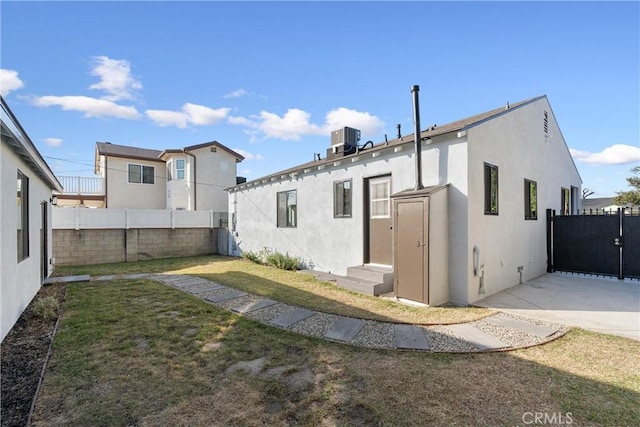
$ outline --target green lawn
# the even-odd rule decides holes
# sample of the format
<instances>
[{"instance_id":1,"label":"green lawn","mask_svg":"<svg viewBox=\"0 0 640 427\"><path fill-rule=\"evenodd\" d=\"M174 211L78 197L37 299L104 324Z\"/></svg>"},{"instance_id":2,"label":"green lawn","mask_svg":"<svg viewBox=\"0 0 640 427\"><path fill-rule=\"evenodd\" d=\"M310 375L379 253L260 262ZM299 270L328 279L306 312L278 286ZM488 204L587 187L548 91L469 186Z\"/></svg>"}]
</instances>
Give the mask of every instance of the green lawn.
<instances>
[{"instance_id":1,"label":"green lawn","mask_svg":"<svg viewBox=\"0 0 640 427\"><path fill-rule=\"evenodd\" d=\"M640 369L637 364L640 342L574 329L562 338L542 346L512 352L452 355L359 348L318 340L269 327L218 308L174 288L146 279L70 284L47 372L35 407L33 426L96 426L327 425L524 425L530 414L540 413L571 418L573 425L640 426Z\"/></svg>"},{"instance_id":2,"label":"green lawn","mask_svg":"<svg viewBox=\"0 0 640 427\"><path fill-rule=\"evenodd\" d=\"M491 310L475 307L439 307L419 308L376 297L369 296L344 290L334 284L320 281L310 275L263 266L243 259L219 256L189 258L176 258L172 259L76 267L59 267L56 271L56 275L72 275L89 274L93 276L120 274L151 273L172 273L198 276L248 292L291 304L315 310L366 319L425 324L451 323L476 320L491 314Z\"/></svg>"}]
</instances>

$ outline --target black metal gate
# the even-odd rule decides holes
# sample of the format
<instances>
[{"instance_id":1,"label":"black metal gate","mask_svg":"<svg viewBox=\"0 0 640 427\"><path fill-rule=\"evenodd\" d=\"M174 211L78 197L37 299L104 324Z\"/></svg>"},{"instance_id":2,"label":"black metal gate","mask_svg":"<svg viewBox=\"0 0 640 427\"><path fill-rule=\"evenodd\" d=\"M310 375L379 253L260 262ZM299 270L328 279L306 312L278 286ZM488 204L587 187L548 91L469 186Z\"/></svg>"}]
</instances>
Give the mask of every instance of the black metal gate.
<instances>
[{"instance_id":1,"label":"black metal gate","mask_svg":"<svg viewBox=\"0 0 640 427\"><path fill-rule=\"evenodd\" d=\"M547 246L548 272L560 271L587 274L640 279L640 212L636 211L621 209L609 212L585 212L581 215L555 215L555 211L547 209Z\"/></svg>"}]
</instances>

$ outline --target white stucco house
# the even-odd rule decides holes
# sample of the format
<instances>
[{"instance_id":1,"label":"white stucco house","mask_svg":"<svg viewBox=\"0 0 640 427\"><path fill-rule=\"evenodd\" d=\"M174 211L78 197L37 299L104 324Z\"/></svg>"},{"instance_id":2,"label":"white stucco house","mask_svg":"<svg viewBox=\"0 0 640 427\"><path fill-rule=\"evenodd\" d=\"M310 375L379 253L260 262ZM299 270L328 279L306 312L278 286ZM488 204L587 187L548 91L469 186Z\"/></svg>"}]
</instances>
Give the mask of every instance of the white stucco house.
<instances>
[{"instance_id":1,"label":"white stucco house","mask_svg":"<svg viewBox=\"0 0 640 427\"><path fill-rule=\"evenodd\" d=\"M392 292L398 297L431 305L447 303L470 304L489 295L544 274L547 266L545 209L579 209L582 182L546 96L539 96L441 126L436 126L405 136L379 143L359 144L359 131L349 128L333 132L326 157L229 188L230 242L229 253L239 255L244 251L259 251L264 247L301 257L308 268L340 275L337 285L373 294ZM416 129L420 129L416 96Z\"/></svg>"},{"instance_id":2,"label":"white stucco house","mask_svg":"<svg viewBox=\"0 0 640 427\"><path fill-rule=\"evenodd\" d=\"M43 280L52 272L51 210L52 192L62 190L61 185L3 98L0 96L1 106L0 190L0 245L1 249L0 262L0 284L1 336L3 340L40 288Z\"/></svg>"},{"instance_id":3,"label":"white stucco house","mask_svg":"<svg viewBox=\"0 0 640 427\"><path fill-rule=\"evenodd\" d=\"M205 143L177 149L155 150L114 144L107 142L97 142L95 152L95 172L101 179L102 193L104 197L97 207L112 208L164 209L183 210L208 210L216 212L227 212L227 194L224 189L237 183L236 164L245 158L217 141Z\"/></svg>"}]
</instances>

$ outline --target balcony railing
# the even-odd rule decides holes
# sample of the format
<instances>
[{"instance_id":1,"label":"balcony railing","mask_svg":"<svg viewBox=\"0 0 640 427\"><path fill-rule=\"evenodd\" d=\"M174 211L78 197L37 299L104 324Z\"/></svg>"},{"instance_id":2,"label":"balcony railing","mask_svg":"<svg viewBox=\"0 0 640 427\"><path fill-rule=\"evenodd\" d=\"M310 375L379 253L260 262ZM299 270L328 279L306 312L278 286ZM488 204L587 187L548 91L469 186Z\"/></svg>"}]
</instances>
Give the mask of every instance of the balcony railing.
<instances>
[{"instance_id":1,"label":"balcony railing","mask_svg":"<svg viewBox=\"0 0 640 427\"><path fill-rule=\"evenodd\" d=\"M104 195L103 177L82 177L60 176L57 177L63 188L62 194L89 195Z\"/></svg>"}]
</instances>

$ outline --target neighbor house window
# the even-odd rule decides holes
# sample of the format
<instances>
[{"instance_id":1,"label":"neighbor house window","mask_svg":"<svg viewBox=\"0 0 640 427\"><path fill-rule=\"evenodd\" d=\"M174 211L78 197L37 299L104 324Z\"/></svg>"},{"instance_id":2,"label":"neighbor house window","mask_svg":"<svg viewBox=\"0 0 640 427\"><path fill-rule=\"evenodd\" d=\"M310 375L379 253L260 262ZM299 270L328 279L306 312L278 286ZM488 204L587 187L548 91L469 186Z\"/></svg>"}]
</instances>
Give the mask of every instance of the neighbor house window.
<instances>
[{"instance_id":1,"label":"neighbor house window","mask_svg":"<svg viewBox=\"0 0 640 427\"><path fill-rule=\"evenodd\" d=\"M537 182L525 179L524 182L524 192L525 214L525 220L537 220Z\"/></svg>"},{"instance_id":2,"label":"neighbor house window","mask_svg":"<svg viewBox=\"0 0 640 427\"><path fill-rule=\"evenodd\" d=\"M151 166L146 166L134 164L128 164L128 182L135 183L154 184L155 168Z\"/></svg>"},{"instance_id":3,"label":"neighbor house window","mask_svg":"<svg viewBox=\"0 0 640 427\"><path fill-rule=\"evenodd\" d=\"M486 215L498 215L498 167L496 166L485 163L484 166L484 210Z\"/></svg>"},{"instance_id":4,"label":"neighbor house window","mask_svg":"<svg viewBox=\"0 0 640 427\"><path fill-rule=\"evenodd\" d=\"M277 227L297 227L297 190L290 190L292 191L278 192L277 195Z\"/></svg>"},{"instance_id":5,"label":"neighbor house window","mask_svg":"<svg viewBox=\"0 0 640 427\"><path fill-rule=\"evenodd\" d=\"M352 186L352 180L345 180L343 181L338 181L334 183L334 217L351 217L352 213L352 194L351 190Z\"/></svg>"},{"instance_id":6,"label":"neighbor house window","mask_svg":"<svg viewBox=\"0 0 640 427\"><path fill-rule=\"evenodd\" d=\"M173 161L169 160L166 165L167 181L168 182L170 182L172 179L172 162Z\"/></svg>"},{"instance_id":7,"label":"neighbor house window","mask_svg":"<svg viewBox=\"0 0 640 427\"><path fill-rule=\"evenodd\" d=\"M29 178L19 171L17 173L17 256L18 262L23 260L29 256L29 183Z\"/></svg>"},{"instance_id":8,"label":"neighbor house window","mask_svg":"<svg viewBox=\"0 0 640 427\"><path fill-rule=\"evenodd\" d=\"M176 167L176 179L181 180L185 179L185 160L183 159L178 159L175 161Z\"/></svg>"}]
</instances>

